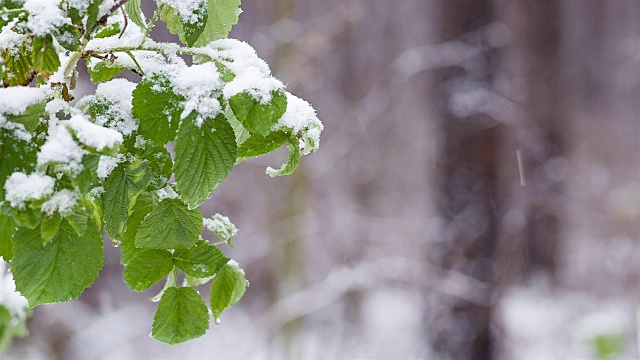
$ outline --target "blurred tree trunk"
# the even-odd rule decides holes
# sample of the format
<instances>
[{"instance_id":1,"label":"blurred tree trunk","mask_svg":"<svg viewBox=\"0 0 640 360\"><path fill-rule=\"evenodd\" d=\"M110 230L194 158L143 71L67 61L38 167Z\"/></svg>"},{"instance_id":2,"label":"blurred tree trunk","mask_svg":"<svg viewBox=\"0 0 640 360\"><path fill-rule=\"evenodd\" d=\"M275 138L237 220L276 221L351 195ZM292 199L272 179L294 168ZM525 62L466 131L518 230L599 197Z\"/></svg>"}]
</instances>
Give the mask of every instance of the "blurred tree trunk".
<instances>
[{"instance_id":1,"label":"blurred tree trunk","mask_svg":"<svg viewBox=\"0 0 640 360\"><path fill-rule=\"evenodd\" d=\"M506 286L528 279L531 275L542 274L553 282L556 278L558 245L564 196L562 185L567 173L567 167L564 140L565 125L561 86L560 52L561 48L560 3L555 0L523 0L517 1L495 0L499 20L506 24L509 29L511 41L501 52L500 73L508 82L509 96L516 106L517 116L507 129L502 172L504 196L501 226L499 272L501 286Z\"/></svg>"},{"instance_id":2,"label":"blurred tree trunk","mask_svg":"<svg viewBox=\"0 0 640 360\"><path fill-rule=\"evenodd\" d=\"M464 97L472 97L475 92L490 90L496 55L475 32L493 21L493 9L491 0L440 0L440 12L432 15L438 26L441 42L461 40L482 50L478 55L462 63L435 72L432 92L438 94L442 139L441 152L437 169L439 176L437 184L439 191L438 209L444 221L442 238L430 255L432 261L447 269L453 270L492 284L494 255L497 241L497 180L499 168L499 150L501 146L501 125L494 119L473 109L461 110L455 102ZM428 312L427 328L434 357L441 359L491 359L493 355L493 343L490 330L491 308L488 303L476 304L443 295L435 295Z\"/></svg>"}]
</instances>

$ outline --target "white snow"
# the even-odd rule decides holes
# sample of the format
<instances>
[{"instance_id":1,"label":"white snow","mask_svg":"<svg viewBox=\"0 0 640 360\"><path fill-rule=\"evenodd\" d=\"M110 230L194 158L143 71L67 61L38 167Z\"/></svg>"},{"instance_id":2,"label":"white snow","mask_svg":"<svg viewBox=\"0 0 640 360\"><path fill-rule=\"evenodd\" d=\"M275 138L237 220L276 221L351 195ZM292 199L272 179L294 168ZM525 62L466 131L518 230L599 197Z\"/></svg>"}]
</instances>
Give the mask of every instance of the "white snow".
<instances>
[{"instance_id":1,"label":"white snow","mask_svg":"<svg viewBox=\"0 0 640 360\"><path fill-rule=\"evenodd\" d=\"M210 43L206 47L195 49L200 53L219 61L235 75L235 78L224 87L224 97L228 99L243 92L247 93L253 98L263 104L270 102L272 98L272 93L284 89L284 85L278 80L272 77L270 70L266 62L258 57L255 50L248 43L233 39L221 39Z\"/></svg>"},{"instance_id":2,"label":"white snow","mask_svg":"<svg viewBox=\"0 0 640 360\"><path fill-rule=\"evenodd\" d=\"M10 202L11 206L17 208L24 208L25 202L29 200L38 200L52 194L54 189L55 181L52 177L35 173L28 175L21 172L14 172L7 180L4 186L6 193L6 200Z\"/></svg>"},{"instance_id":3,"label":"white snow","mask_svg":"<svg viewBox=\"0 0 640 360\"><path fill-rule=\"evenodd\" d=\"M107 82L99 84L96 91L94 101L106 105L109 109L108 114L102 114L97 116L94 120L96 124L104 126L117 131L126 136L130 135L138 129L138 123L131 113L132 107L132 93L136 86L136 84L125 79L114 79Z\"/></svg>"},{"instance_id":4,"label":"white snow","mask_svg":"<svg viewBox=\"0 0 640 360\"><path fill-rule=\"evenodd\" d=\"M6 49L13 52L17 51L20 45L21 45L25 42L27 38L27 34L22 34L16 33L13 29L18 19L12 21L8 24L4 26L0 32L0 49Z\"/></svg>"},{"instance_id":5,"label":"white snow","mask_svg":"<svg viewBox=\"0 0 640 360\"><path fill-rule=\"evenodd\" d=\"M0 260L0 304L5 306L13 316L20 318L25 318L25 311L28 306L28 300L16 291L14 279L12 273L8 271L6 262Z\"/></svg>"},{"instance_id":6,"label":"white snow","mask_svg":"<svg viewBox=\"0 0 640 360\"><path fill-rule=\"evenodd\" d=\"M86 45L85 50L92 51L98 53L104 53L108 52L112 49L121 47L136 48L142 44L144 39L144 33L140 27L131 21L128 21L127 27L122 35L118 34L103 38L93 38ZM107 21L107 26L117 23L120 25L120 29L124 29L124 18L118 9ZM113 0L108 0L101 5L100 9L105 12L111 8L111 6L103 6L108 3L114 3ZM126 56L126 54L121 54L122 56Z\"/></svg>"},{"instance_id":7,"label":"white snow","mask_svg":"<svg viewBox=\"0 0 640 360\"><path fill-rule=\"evenodd\" d=\"M67 189L64 189L57 192L48 200L41 205L41 210L48 215L52 215L53 213L57 211L62 214L68 214L72 212L74 208L81 196L78 192Z\"/></svg>"},{"instance_id":8,"label":"white snow","mask_svg":"<svg viewBox=\"0 0 640 360\"><path fill-rule=\"evenodd\" d=\"M167 186L164 188L160 189L155 192L158 196L158 200L161 201L165 199L173 199L178 198L179 195L177 193L171 186Z\"/></svg>"},{"instance_id":9,"label":"white snow","mask_svg":"<svg viewBox=\"0 0 640 360\"><path fill-rule=\"evenodd\" d=\"M81 143L97 150L98 151L102 151L108 149L114 149L120 146L123 141L123 137L121 133L115 130L98 125L91 122L81 115L75 115L69 120L67 124Z\"/></svg>"},{"instance_id":10,"label":"white snow","mask_svg":"<svg viewBox=\"0 0 640 360\"><path fill-rule=\"evenodd\" d=\"M76 174L83 169L82 159L86 152L73 139L66 126L62 122L55 125L50 125L49 136L45 143L38 154L37 159L37 163L39 167L43 167L49 164L59 164L62 170Z\"/></svg>"},{"instance_id":11,"label":"white snow","mask_svg":"<svg viewBox=\"0 0 640 360\"><path fill-rule=\"evenodd\" d=\"M7 115L18 115L24 112L28 106L44 100L45 96L45 92L39 88L20 86L13 86L15 87L0 88L0 113Z\"/></svg>"},{"instance_id":12,"label":"white snow","mask_svg":"<svg viewBox=\"0 0 640 360\"><path fill-rule=\"evenodd\" d=\"M60 0L24 0L23 8L29 12L27 22L27 26L36 36L43 36L51 33L53 29L70 21L59 8Z\"/></svg>"},{"instance_id":13,"label":"white snow","mask_svg":"<svg viewBox=\"0 0 640 360\"><path fill-rule=\"evenodd\" d=\"M300 147L304 155L308 154L311 150L315 151L319 148L320 134L324 127L322 123L318 118L315 110L308 102L287 92L287 108L285 113L274 126L274 130L281 130L286 129L291 131L300 138Z\"/></svg>"},{"instance_id":14,"label":"white snow","mask_svg":"<svg viewBox=\"0 0 640 360\"><path fill-rule=\"evenodd\" d=\"M171 66L176 67L175 72L169 76L173 91L178 95L182 96L187 100L183 103L184 109L181 115L181 119L187 118L194 110L197 114L196 119L196 124L200 127L204 120L208 118L213 119L222 111L222 107L215 93L222 89L223 84L215 64L211 63L206 63L201 65L185 66Z\"/></svg>"},{"instance_id":15,"label":"white snow","mask_svg":"<svg viewBox=\"0 0 640 360\"><path fill-rule=\"evenodd\" d=\"M120 157L101 156L98 163L97 174L100 179L106 179L110 174L117 166L121 161Z\"/></svg>"},{"instance_id":16,"label":"white snow","mask_svg":"<svg viewBox=\"0 0 640 360\"><path fill-rule=\"evenodd\" d=\"M182 23L196 24L203 19L205 11L197 11L200 9L205 9L203 0L157 0L158 5L165 5L169 6L175 10Z\"/></svg>"},{"instance_id":17,"label":"white snow","mask_svg":"<svg viewBox=\"0 0 640 360\"><path fill-rule=\"evenodd\" d=\"M207 218L203 219L203 226L208 230L214 233L222 239L228 242L230 238L237 235L238 230L235 225L231 222L229 218L220 214L216 214L211 218Z\"/></svg>"}]
</instances>

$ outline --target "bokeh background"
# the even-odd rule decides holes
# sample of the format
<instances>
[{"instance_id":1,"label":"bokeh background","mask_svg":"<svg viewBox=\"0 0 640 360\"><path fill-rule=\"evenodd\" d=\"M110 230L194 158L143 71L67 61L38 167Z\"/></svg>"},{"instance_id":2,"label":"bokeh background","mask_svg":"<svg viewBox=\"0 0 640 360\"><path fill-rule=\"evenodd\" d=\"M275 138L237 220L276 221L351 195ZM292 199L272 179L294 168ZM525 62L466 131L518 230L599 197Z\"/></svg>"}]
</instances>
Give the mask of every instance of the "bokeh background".
<instances>
[{"instance_id":1,"label":"bokeh background","mask_svg":"<svg viewBox=\"0 0 640 360\"><path fill-rule=\"evenodd\" d=\"M38 307L29 323L31 337L16 341L7 359L639 359L640 231L640 1L628 0L244 0L242 17L231 35L252 44L292 92L312 102L325 126L320 151L305 158L300 169L292 176L270 180L263 169L283 162L285 151L240 164L205 207L205 216L218 212L228 215L240 229L235 248L225 250L243 265L251 285L244 299L202 338L170 348L148 337L156 305L147 300L160 289L156 288L136 295L123 284L118 250L108 246L105 267L98 282L75 302ZM152 33L158 40L171 38L160 26Z\"/></svg>"}]
</instances>

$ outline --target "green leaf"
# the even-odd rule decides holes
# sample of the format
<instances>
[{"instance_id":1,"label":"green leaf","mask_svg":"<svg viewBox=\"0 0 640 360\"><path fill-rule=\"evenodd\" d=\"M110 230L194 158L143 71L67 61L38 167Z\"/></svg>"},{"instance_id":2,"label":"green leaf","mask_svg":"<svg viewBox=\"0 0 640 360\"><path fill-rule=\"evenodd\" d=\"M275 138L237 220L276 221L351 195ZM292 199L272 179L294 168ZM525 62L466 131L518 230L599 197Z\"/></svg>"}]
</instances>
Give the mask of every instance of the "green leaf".
<instances>
[{"instance_id":1,"label":"green leaf","mask_svg":"<svg viewBox=\"0 0 640 360\"><path fill-rule=\"evenodd\" d=\"M34 132L38 126L41 118L45 111L46 103L45 101L41 101L28 106L22 114L16 115L8 115L6 116L8 120L17 123L23 124L28 132Z\"/></svg>"},{"instance_id":2,"label":"green leaf","mask_svg":"<svg viewBox=\"0 0 640 360\"><path fill-rule=\"evenodd\" d=\"M205 241L200 241L197 246L184 250L176 250L173 255L175 265L187 274L199 278L203 278L212 276L229 261L229 258L225 257L221 250L215 246Z\"/></svg>"},{"instance_id":3,"label":"green leaf","mask_svg":"<svg viewBox=\"0 0 640 360\"><path fill-rule=\"evenodd\" d=\"M69 215L65 219L68 223L70 227L74 230L77 236L82 236L87 229L89 222L90 214L83 212L76 211Z\"/></svg>"},{"instance_id":4,"label":"green leaf","mask_svg":"<svg viewBox=\"0 0 640 360\"><path fill-rule=\"evenodd\" d=\"M95 35L94 38L104 38L116 35L120 33L121 31L119 23L112 23L111 25L107 26L104 27L98 30Z\"/></svg>"},{"instance_id":5,"label":"green leaf","mask_svg":"<svg viewBox=\"0 0 640 360\"><path fill-rule=\"evenodd\" d=\"M147 26L144 20L144 16L141 7L141 0L129 0L125 5L125 9L126 13L130 20L140 27L143 31Z\"/></svg>"},{"instance_id":6,"label":"green leaf","mask_svg":"<svg viewBox=\"0 0 640 360\"><path fill-rule=\"evenodd\" d=\"M25 227L31 229L37 228L42 220L43 216L43 212L39 209L35 209L27 207L27 208L19 210L14 210L14 219L18 227Z\"/></svg>"},{"instance_id":7,"label":"green leaf","mask_svg":"<svg viewBox=\"0 0 640 360\"><path fill-rule=\"evenodd\" d=\"M20 171L27 173L33 171L36 162L38 149L37 144L33 141L25 141L16 137L9 130L0 129L0 184L4 185L5 181L13 172ZM0 186L0 199L4 198L4 186Z\"/></svg>"},{"instance_id":8,"label":"green leaf","mask_svg":"<svg viewBox=\"0 0 640 360\"><path fill-rule=\"evenodd\" d=\"M206 45L213 41L227 37L233 25L237 24L240 13L241 0L207 0L207 7L208 17L207 22L202 33L194 45L198 47Z\"/></svg>"},{"instance_id":9,"label":"green leaf","mask_svg":"<svg viewBox=\"0 0 640 360\"><path fill-rule=\"evenodd\" d=\"M274 177L289 175L293 173L296 169L301 161L302 155L300 149L298 145L295 137L288 139L288 148L290 153L287 161L277 170L269 167L266 172L269 176Z\"/></svg>"},{"instance_id":10,"label":"green leaf","mask_svg":"<svg viewBox=\"0 0 640 360\"><path fill-rule=\"evenodd\" d=\"M103 258L102 235L93 221L83 235L79 237L67 222L63 221L57 234L45 247L41 238L40 229L31 229L20 228L15 234L13 243L14 253L12 268L16 284L16 289L27 298L31 307L41 304L59 302L77 298L88 287L95 281L103 264Z\"/></svg>"},{"instance_id":11,"label":"green leaf","mask_svg":"<svg viewBox=\"0 0 640 360\"><path fill-rule=\"evenodd\" d=\"M80 44L80 35L78 29L74 26L70 24L65 24L60 27L57 32L56 37L61 46L70 51L76 51Z\"/></svg>"},{"instance_id":12,"label":"green leaf","mask_svg":"<svg viewBox=\"0 0 640 360\"><path fill-rule=\"evenodd\" d=\"M124 274L124 281L130 288L136 291L141 291L147 289L167 275L173 268L172 254L167 250L161 250L139 249L125 267Z\"/></svg>"},{"instance_id":13,"label":"green leaf","mask_svg":"<svg viewBox=\"0 0 640 360\"><path fill-rule=\"evenodd\" d=\"M167 79L153 78L145 78L138 84L133 92L132 111L133 116L140 121L139 133L159 145L163 145L174 139L180 120L180 116L182 109L178 106L182 98L174 94Z\"/></svg>"},{"instance_id":14,"label":"green leaf","mask_svg":"<svg viewBox=\"0 0 640 360\"><path fill-rule=\"evenodd\" d=\"M214 318L219 319L221 312L237 303L242 297L246 289L246 279L243 271L236 266L231 264L226 264L216 275L211 286L210 299L210 303Z\"/></svg>"},{"instance_id":15,"label":"green leaf","mask_svg":"<svg viewBox=\"0 0 640 360\"><path fill-rule=\"evenodd\" d=\"M0 255L4 260L6 262L10 261L13 257L13 253L12 242L13 236L16 231L16 226L14 221L12 217L4 214L0 213Z\"/></svg>"},{"instance_id":16,"label":"green leaf","mask_svg":"<svg viewBox=\"0 0 640 360\"><path fill-rule=\"evenodd\" d=\"M160 7L160 17L167 25L167 29L173 34L178 35L179 39L190 47L193 46L196 41L205 29L205 26L208 20L208 15L205 2L202 7L193 12L199 19L195 22L186 22L181 19L175 9L167 5Z\"/></svg>"},{"instance_id":17,"label":"green leaf","mask_svg":"<svg viewBox=\"0 0 640 360\"><path fill-rule=\"evenodd\" d=\"M138 160L131 164L121 164L113 170L105 182L104 211L106 227L107 232L111 238L121 240L127 224L129 210L134 204L138 195L144 190L149 183L151 177L148 168L148 162L145 160Z\"/></svg>"},{"instance_id":18,"label":"green leaf","mask_svg":"<svg viewBox=\"0 0 640 360\"><path fill-rule=\"evenodd\" d=\"M154 194L150 192L143 192L138 196L132 212L129 218L123 240L122 241L122 251L121 264L125 265L128 264L135 255L139 249L135 247L135 238L139 227L146 215L150 213L156 204L156 198Z\"/></svg>"},{"instance_id":19,"label":"green leaf","mask_svg":"<svg viewBox=\"0 0 640 360\"><path fill-rule=\"evenodd\" d=\"M50 35L42 37L38 36L34 37L33 42L32 62L35 68L38 73L51 74L55 72L61 65L57 52L53 44L53 37Z\"/></svg>"},{"instance_id":20,"label":"green leaf","mask_svg":"<svg viewBox=\"0 0 640 360\"><path fill-rule=\"evenodd\" d=\"M85 32L84 37L88 40L92 35L90 31L97 21L100 9L99 8L103 1L101 0L91 0L87 9L86 24L84 28Z\"/></svg>"},{"instance_id":21,"label":"green leaf","mask_svg":"<svg viewBox=\"0 0 640 360\"><path fill-rule=\"evenodd\" d=\"M271 133L265 137L257 135L250 136L238 149L238 156L242 158L254 157L271 152L281 147L285 143L287 142L289 135L281 131Z\"/></svg>"},{"instance_id":22,"label":"green leaf","mask_svg":"<svg viewBox=\"0 0 640 360\"><path fill-rule=\"evenodd\" d=\"M20 85L25 86L29 84L35 74L31 60L31 49L24 45L14 53L7 50L3 53L4 63L4 71L3 78L5 86L15 86Z\"/></svg>"},{"instance_id":23,"label":"green leaf","mask_svg":"<svg viewBox=\"0 0 640 360\"><path fill-rule=\"evenodd\" d=\"M183 121L178 132L175 149L176 154L175 171L178 192L182 195L183 200L192 207L202 204L211 194L215 187L228 177L236 161L237 151L234 130L221 113L216 119L208 119L199 127L192 121L193 115Z\"/></svg>"},{"instance_id":24,"label":"green leaf","mask_svg":"<svg viewBox=\"0 0 640 360\"><path fill-rule=\"evenodd\" d=\"M256 100L249 94L245 92L235 95L228 100L235 116L250 133L262 136L267 136L270 132L273 126L282 116L286 110L287 104L286 96L282 90L274 93L271 101L267 104L263 104Z\"/></svg>"},{"instance_id":25,"label":"green leaf","mask_svg":"<svg viewBox=\"0 0 640 360\"><path fill-rule=\"evenodd\" d=\"M40 226L42 240L44 245L50 242L57 234L59 230L60 225L62 221L62 217L60 216L59 212L55 212L52 216L45 216L42 221Z\"/></svg>"},{"instance_id":26,"label":"green leaf","mask_svg":"<svg viewBox=\"0 0 640 360\"><path fill-rule=\"evenodd\" d=\"M96 84L108 81L112 79L123 71L124 71L124 67L111 64L110 60L98 61L95 65L91 65L91 60L87 60L87 69L90 76L92 82Z\"/></svg>"},{"instance_id":27,"label":"green leaf","mask_svg":"<svg viewBox=\"0 0 640 360\"><path fill-rule=\"evenodd\" d=\"M184 36L186 43L189 47L192 47L204 30L208 18L208 14L205 12L202 17L198 22L192 23L182 23L184 31ZM207 9L202 9L205 11Z\"/></svg>"},{"instance_id":28,"label":"green leaf","mask_svg":"<svg viewBox=\"0 0 640 360\"><path fill-rule=\"evenodd\" d=\"M230 106L226 106L225 115L227 119L233 128L236 136L236 142L239 148L250 136L249 132L244 127L237 119L233 113L233 111Z\"/></svg>"},{"instance_id":29,"label":"green leaf","mask_svg":"<svg viewBox=\"0 0 640 360\"><path fill-rule=\"evenodd\" d=\"M194 287L199 286L205 284L210 281L215 277L213 276L202 278L200 278L194 277L186 273L184 283L185 286Z\"/></svg>"},{"instance_id":30,"label":"green leaf","mask_svg":"<svg viewBox=\"0 0 640 360\"><path fill-rule=\"evenodd\" d=\"M198 293L194 289L187 287L181 287L179 288L171 287L166 289L160 301L152 326L152 337L167 344L173 345L199 337L205 334L209 326L209 316L207 307L205 303Z\"/></svg>"},{"instance_id":31,"label":"green leaf","mask_svg":"<svg viewBox=\"0 0 640 360\"><path fill-rule=\"evenodd\" d=\"M196 208L191 210L179 199L164 199L145 217L140 226L136 235L135 241L135 245L142 248L161 249L169 249L190 248L197 242L201 233L203 220L200 210Z\"/></svg>"}]
</instances>

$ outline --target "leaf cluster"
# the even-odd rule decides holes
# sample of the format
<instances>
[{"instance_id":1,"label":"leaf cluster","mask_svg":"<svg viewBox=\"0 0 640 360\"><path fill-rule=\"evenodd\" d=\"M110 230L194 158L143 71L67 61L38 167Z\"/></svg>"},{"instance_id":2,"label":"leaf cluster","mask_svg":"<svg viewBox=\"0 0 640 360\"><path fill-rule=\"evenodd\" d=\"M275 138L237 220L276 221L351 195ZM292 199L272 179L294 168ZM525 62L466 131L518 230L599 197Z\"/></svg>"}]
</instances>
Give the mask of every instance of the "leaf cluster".
<instances>
[{"instance_id":1,"label":"leaf cluster","mask_svg":"<svg viewBox=\"0 0 640 360\"><path fill-rule=\"evenodd\" d=\"M164 280L164 289L154 298L160 303L152 324L152 337L172 345L203 335L208 330L210 313L218 323L221 312L241 300L247 285L244 272L221 249L237 231L234 225L223 215L205 218L199 208L239 163L249 158L269 153L287 144L290 156L279 170L267 169L269 176L291 175L303 155L317 149L322 126L309 104L286 92L283 84L272 76L268 67L247 43L225 38L240 15L240 0L157 0L157 9L149 21L141 9L141 0L91 0L84 2L60 0L7 0L0 3L0 74L4 87L0 89L0 254L10 264L18 292L28 300L29 307L74 299L95 282L104 263L103 234L107 234L113 244L122 248L123 281L134 291L143 291ZM81 75L76 66L86 60L89 79L99 86L94 94L75 100L75 85ZM165 21L169 30L184 44L158 43L149 36L157 20ZM209 304L193 288L211 282ZM214 244L202 238L203 228L213 231L222 240ZM140 81L133 82L117 77L126 70L139 74ZM4 313L0 303L0 330Z\"/></svg>"}]
</instances>

